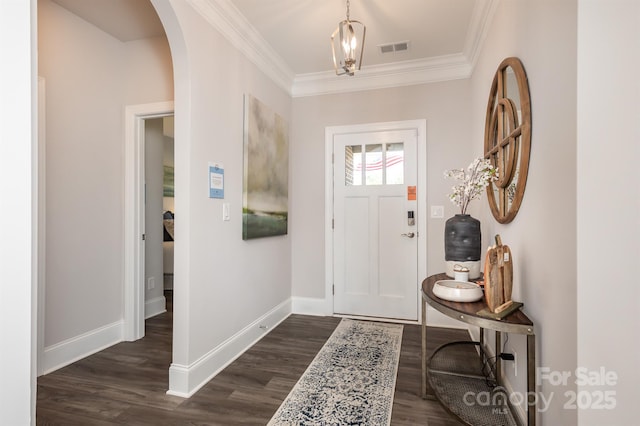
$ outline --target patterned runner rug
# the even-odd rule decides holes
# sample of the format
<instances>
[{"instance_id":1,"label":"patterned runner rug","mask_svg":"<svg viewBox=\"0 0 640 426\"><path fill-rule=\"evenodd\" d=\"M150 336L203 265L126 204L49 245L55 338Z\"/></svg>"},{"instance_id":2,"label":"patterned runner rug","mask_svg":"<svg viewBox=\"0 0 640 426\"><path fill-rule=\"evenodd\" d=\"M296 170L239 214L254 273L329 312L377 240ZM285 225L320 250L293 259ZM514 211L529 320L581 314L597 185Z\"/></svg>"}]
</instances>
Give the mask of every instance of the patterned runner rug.
<instances>
[{"instance_id":1,"label":"patterned runner rug","mask_svg":"<svg viewBox=\"0 0 640 426\"><path fill-rule=\"evenodd\" d=\"M268 424L272 426L289 425L349 425L388 426L390 422L403 330L403 325L343 319L292 390Z\"/></svg>"}]
</instances>

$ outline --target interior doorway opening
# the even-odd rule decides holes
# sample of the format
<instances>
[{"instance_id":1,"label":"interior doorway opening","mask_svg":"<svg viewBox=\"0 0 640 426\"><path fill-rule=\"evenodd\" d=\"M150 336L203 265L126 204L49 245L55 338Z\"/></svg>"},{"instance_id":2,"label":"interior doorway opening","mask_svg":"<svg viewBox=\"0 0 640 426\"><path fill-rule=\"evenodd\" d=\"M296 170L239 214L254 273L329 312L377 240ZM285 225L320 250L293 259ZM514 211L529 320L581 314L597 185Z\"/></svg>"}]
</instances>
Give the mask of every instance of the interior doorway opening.
<instances>
[{"instance_id":1,"label":"interior doorway opening","mask_svg":"<svg viewBox=\"0 0 640 426\"><path fill-rule=\"evenodd\" d=\"M162 102L158 103L127 106L125 113L126 117L125 122L126 129L125 146L125 213L124 284L125 311L124 320L124 340L133 341L143 337L145 331L144 327L146 314L147 288L151 286L147 280L145 263L146 253L146 211L145 204L147 193L145 178L146 146L145 142L146 126L148 120L174 116L174 102ZM157 276L158 281L154 278L154 290L162 291L164 279L160 280L163 273ZM159 231L158 245L162 242L162 226ZM155 302L159 305L163 303L164 295ZM162 206L158 214L162 224ZM164 176L160 185L164 187Z\"/></svg>"},{"instance_id":2,"label":"interior doorway opening","mask_svg":"<svg viewBox=\"0 0 640 426\"><path fill-rule=\"evenodd\" d=\"M145 306L144 310L145 320L167 311L166 292L173 291L173 263L175 204L174 199L174 115L144 119L144 179L145 183L144 212L145 227L144 234L145 258L144 262L145 276Z\"/></svg>"}]
</instances>

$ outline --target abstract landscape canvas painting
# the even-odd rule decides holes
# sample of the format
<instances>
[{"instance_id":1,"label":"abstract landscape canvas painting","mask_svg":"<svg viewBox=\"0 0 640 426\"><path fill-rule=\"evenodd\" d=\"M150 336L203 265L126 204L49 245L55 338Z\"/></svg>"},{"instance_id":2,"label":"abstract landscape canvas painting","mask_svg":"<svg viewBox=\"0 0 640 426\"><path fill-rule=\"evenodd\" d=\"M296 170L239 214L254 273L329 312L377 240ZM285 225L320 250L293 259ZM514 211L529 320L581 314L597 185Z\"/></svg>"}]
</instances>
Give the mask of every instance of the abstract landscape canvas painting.
<instances>
[{"instance_id":1,"label":"abstract landscape canvas painting","mask_svg":"<svg viewBox=\"0 0 640 426\"><path fill-rule=\"evenodd\" d=\"M245 95L244 152L243 213L243 240L287 234L288 200L288 124L285 120L256 98L250 95Z\"/></svg>"}]
</instances>

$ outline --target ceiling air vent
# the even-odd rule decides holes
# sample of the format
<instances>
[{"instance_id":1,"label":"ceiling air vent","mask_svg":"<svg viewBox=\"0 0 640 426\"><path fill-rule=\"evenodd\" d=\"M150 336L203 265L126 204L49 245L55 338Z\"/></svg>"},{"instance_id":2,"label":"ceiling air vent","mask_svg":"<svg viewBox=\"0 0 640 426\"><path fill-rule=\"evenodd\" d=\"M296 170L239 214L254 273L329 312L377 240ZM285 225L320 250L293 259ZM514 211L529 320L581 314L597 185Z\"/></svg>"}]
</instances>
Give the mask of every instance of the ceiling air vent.
<instances>
[{"instance_id":1,"label":"ceiling air vent","mask_svg":"<svg viewBox=\"0 0 640 426\"><path fill-rule=\"evenodd\" d=\"M386 44L378 45L378 49L379 47L381 53L383 54L395 52L407 51L409 47L409 41L401 41L403 42L390 43Z\"/></svg>"}]
</instances>

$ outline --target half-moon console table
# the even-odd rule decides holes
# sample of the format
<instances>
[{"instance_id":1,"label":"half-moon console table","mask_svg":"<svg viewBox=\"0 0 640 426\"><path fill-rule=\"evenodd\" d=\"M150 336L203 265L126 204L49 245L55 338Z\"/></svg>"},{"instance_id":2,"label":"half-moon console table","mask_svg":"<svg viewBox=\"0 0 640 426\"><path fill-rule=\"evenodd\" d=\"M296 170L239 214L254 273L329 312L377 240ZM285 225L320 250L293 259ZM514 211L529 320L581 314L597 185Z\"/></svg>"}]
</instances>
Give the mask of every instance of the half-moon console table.
<instances>
[{"instance_id":1,"label":"half-moon console table","mask_svg":"<svg viewBox=\"0 0 640 426\"><path fill-rule=\"evenodd\" d=\"M533 323L522 311L518 310L499 320L477 315L488 306L483 299L476 302L453 302L441 299L434 295L433 288L436 281L450 279L446 274L442 273L425 278L422 285L422 398L434 396L451 412L467 424L475 426L483 424L491 425L520 423L519 417L512 415L513 409L507 395L503 395L506 403L504 410L483 404L484 399L477 398L478 394L492 395L483 372L486 357L484 353L484 330L495 330L495 355L501 354L502 332L527 335L527 425L535 426L536 407L535 382L535 336ZM442 346L434 351L431 357L427 359L427 304L449 317L480 328L480 342L453 342ZM496 357L496 382L500 387L500 357ZM468 357L460 356L466 349L472 356ZM478 348L481 354L481 363L476 358Z\"/></svg>"}]
</instances>

